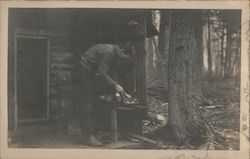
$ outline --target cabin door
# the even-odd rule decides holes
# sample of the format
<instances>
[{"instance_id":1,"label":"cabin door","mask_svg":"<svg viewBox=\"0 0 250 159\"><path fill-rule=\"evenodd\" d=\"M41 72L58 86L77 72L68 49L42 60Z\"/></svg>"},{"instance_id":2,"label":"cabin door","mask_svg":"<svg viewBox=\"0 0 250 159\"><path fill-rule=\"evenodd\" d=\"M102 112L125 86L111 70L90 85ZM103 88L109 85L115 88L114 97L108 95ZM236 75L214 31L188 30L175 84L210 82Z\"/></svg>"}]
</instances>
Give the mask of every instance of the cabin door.
<instances>
[{"instance_id":1,"label":"cabin door","mask_svg":"<svg viewBox=\"0 0 250 159\"><path fill-rule=\"evenodd\" d=\"M47 114L47 106L48 100L47 91L48 80L47 76L48 68L48 59L47 61L48 53L48 39L21 38L17 38L16 41L16 73L17 75L16 84L17 108L18 106L17 113L18 120L28 120L41 119L46 118Z\"/></svg>"}]
</instances>

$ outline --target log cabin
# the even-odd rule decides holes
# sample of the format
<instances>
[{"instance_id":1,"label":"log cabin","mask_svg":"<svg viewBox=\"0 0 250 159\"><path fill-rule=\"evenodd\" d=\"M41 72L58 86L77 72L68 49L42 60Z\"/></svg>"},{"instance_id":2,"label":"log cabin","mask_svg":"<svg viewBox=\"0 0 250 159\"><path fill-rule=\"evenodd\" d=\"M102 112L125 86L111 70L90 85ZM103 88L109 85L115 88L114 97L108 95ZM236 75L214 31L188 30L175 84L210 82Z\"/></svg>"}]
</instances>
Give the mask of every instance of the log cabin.
<instances>
[{"instance_id":1,"label":"log cabin","mask_svg":"<svg viewBox=\"0 0 250 159\"><path fill-rule=\"evenodd\" d=\"M137 9L96 9L92 8L80 9L72 9L66 8L52 9L13 8L9 10L8 39L8 125L10 131L17 131L19 123L39 121L45 121L58 120L64 118L72 105L72 89L71 72L74 65L74 60L78 53L97 43L114 43L128 41L132 41L135 52L133 58L134 62L132 67L125 69L129 73L123 79L124 84L129 93L135 96L141 105L145 105L146 101L146 82L145 59L145 38L155 36L157 32L152 22L151 10ZM138 132L141 132L141 119L135 112L134 117L130 114L128 119L127 114L118 114L118 118L127 120L120 125L128 125ZM111 122L117 125L117 115L114 111L115 114L111 115ZM113 128L115 132L118 128Z\"/></svg>"}]
</instances>

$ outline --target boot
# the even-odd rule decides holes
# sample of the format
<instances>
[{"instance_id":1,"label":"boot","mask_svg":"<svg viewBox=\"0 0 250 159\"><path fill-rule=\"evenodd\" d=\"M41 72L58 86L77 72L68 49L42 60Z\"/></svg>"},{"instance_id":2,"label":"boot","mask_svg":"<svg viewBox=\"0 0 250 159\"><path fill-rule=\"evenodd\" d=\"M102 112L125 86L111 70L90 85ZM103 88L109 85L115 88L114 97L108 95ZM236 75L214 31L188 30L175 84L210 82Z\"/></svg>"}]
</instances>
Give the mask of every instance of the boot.
<instances>
[{"instance_id":1,"label":"boot","mask_svg":"<svg viewBox=\"0 0 250 159\"><path fill-rule=\"evenodd\" d=\"M93 135L90 135L88 140L88 144L92 146L103 146L103 143Z\"/></svg>"}]
</instances>

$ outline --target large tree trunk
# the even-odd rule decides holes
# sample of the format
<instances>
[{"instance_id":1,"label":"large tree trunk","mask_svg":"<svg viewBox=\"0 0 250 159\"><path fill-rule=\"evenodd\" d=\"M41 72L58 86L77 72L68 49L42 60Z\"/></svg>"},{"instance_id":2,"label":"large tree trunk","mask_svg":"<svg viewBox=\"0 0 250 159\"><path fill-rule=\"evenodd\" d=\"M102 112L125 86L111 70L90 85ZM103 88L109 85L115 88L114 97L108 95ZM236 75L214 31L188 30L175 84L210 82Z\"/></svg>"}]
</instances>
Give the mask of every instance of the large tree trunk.
<instances>
[{"instance_id":1,"label":"large tree trunk","mask_svg":"<svg viewBox=\"0 0 250 159\"><path fill-rule=\"evenodd\" d=\"M204 121L203 115L200 111L198 107L201 96L201 86L200 82L202 59L202 50L200 45L202 45L201 39L202 33L202 21L201 17L202 13L201 11L196 11L184 10L182 11L176 11L172 13L171 32L170 38L169 67L168 73L169 80L168 84L169 90L169 121L171 126L179 141L193 141L197 142L202 141L207 134L207 124L205 119Z\"/></svg>"}]
</instances>

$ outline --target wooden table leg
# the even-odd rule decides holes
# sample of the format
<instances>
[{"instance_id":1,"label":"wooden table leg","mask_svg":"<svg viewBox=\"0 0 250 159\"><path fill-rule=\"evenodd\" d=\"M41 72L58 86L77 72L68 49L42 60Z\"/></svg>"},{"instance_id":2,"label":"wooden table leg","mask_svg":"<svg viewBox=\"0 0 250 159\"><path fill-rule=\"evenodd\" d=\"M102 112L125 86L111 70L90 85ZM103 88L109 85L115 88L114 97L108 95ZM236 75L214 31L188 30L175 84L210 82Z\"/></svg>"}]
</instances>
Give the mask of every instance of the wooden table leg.
<instances>
[{"instance_id":1,"label":"wooden table leg","mask_svg":"<svg viewBox=\"0 0 250 159\"><path fill-rule=\"evenodd\" d=\"M117 111L114 107L112 110L111 108L111 136L112 140L116 142L117 140L118 142L118 134L117 119Z\"/></svg>"}]
</instances>

